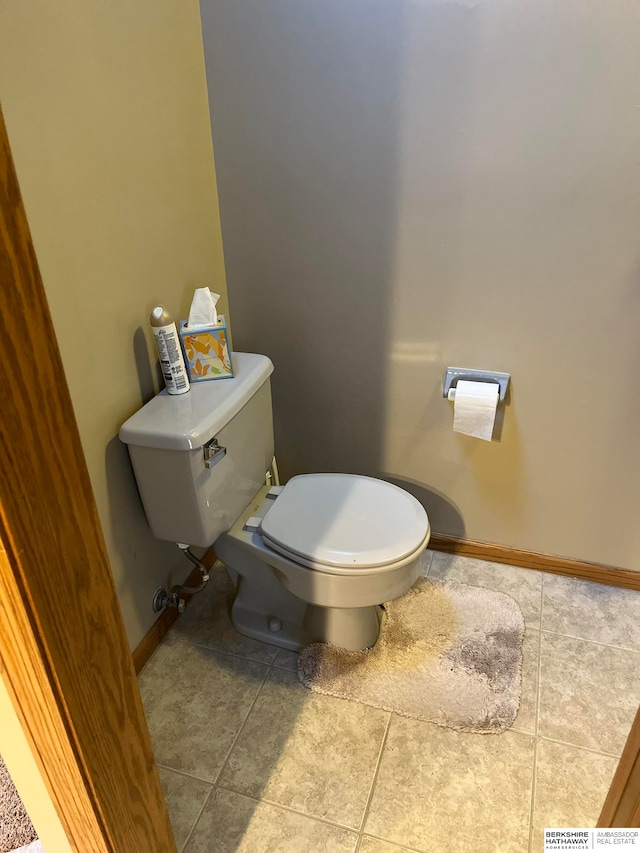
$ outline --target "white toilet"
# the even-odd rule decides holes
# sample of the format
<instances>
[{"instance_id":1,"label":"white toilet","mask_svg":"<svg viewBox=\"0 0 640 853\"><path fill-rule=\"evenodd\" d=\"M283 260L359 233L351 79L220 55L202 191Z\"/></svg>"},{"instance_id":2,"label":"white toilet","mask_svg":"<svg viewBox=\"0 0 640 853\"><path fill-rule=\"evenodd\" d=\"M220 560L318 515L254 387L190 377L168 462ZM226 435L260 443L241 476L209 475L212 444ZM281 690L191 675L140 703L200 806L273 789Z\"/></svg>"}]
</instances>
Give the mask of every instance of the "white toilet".
<instances>
[{"instance_id":1,"label":"white toilet","mask_svg":"<svg viewBox=\"0 0 640 853\"><path fill-rule=\"evenodd\" d=\"M240 633L296 651L310 642L323 641L352 650L373 646L378 636L382 612L380 604L403 594L413 585L419 573L420 557L430 538L429 520L421 504L407 492L382 480L349 474L310 474L293 477L283 488L267 484L274 453L270 382L273 365L266 356L234 352L235 378L195 383L187 395L170 396L164 390L121 426L120 437L128 446L142 501L151 529L157 538L204 547L213 546L237 586L230 617Z\"/></svg>"}]
</instances>

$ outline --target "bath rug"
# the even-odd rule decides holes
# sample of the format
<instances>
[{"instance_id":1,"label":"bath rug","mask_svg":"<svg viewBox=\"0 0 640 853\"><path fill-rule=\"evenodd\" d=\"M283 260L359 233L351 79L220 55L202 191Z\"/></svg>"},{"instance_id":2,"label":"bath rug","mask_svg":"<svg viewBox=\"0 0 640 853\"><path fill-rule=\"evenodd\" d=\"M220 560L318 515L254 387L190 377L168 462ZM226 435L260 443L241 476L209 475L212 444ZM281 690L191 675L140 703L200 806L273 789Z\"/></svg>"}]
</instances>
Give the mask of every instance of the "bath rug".
<instances>
[{"instance_id":1,"label":"bath rug","mask_svg":"<svg viewBox=\"0 0 640 853\"><path fill-rule=\"evenodd\" d=\"M499 733L510 727L516 718L520 701L524 620L518 604L506 594L478 587L420 577L415 585L403 596L384 605L385 612L378 641L370 650L351 652L325 643L315 643L304 648L298 658L298 673L303 685L317 692L356 701L405 716L466 732Z\"/></svg>"},{"instance_id":2,"label":"bath rug","mask_svg":"<svg viewBox=\"0 0 640 853\"><path fill-rule=\"evenodd\" d=\"M2 758L0 756L0 853L5 853L21 846L27 845L37 837L36 833Z\"/></svg>"}]
</instances>

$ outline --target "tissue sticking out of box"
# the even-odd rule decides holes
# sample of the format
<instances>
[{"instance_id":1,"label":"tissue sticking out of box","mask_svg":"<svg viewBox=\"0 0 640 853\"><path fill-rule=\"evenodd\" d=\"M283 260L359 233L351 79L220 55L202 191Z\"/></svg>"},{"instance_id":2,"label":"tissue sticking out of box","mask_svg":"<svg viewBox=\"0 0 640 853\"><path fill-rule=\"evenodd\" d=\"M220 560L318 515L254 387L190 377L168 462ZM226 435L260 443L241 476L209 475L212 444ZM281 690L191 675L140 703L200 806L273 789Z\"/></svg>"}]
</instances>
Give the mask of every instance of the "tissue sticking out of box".
<instances>
[{"instance_id":1,"label":"tissue sticking out of box","mask_svg":"<svg viewBox=\"0 0 640 853\"><path fill-rule=\"evenodd\" d=\"M187 326L188 330L196 330L216 326L218 323L218 317L216 309L216 305L221 296L211 291L208 287L204 287L195 289L188 317Z\"/></svg>"}]
</instances>

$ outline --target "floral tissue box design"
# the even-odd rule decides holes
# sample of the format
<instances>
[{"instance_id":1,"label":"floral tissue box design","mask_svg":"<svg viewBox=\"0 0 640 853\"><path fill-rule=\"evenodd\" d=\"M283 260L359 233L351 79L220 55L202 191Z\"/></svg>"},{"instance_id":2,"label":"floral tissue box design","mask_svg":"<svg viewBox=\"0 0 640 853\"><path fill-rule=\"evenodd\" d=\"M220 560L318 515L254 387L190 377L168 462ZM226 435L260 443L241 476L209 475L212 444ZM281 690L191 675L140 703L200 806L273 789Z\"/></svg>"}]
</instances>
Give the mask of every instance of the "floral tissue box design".
<instances>
[{"instance_id":1,"label":"floral tissue box design","mask_svg":"<svg viewBox=\"0 0 640 853\"><path fill-rule=\"evenodd\" d=\"M191 382L229 378L234 376L230 350L228 344L226 322L224 315L218 315L218 325L213 327L189 331L186 320L181 320L179 333Z\"/></svg>"}]
</instances>

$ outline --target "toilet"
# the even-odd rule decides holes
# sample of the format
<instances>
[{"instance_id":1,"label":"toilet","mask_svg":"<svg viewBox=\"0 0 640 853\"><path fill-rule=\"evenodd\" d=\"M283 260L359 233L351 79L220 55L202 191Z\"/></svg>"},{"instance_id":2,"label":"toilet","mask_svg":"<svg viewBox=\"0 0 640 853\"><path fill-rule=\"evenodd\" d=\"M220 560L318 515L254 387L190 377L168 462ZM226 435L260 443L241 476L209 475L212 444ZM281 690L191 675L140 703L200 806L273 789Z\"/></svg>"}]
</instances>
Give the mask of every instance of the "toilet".
<instances>
[{"instance_id":1,"label":"toilet","mask_svg":"<svg viewBox=\"0 0 640 853\"><path fill-rule=\"evenodd\" d=\"M328 642L352 651L371 647L377 639L383 614L382 604L410 590L419 573L421 555L430 537L429 521L422 505L405 490L381 480L360 475L333 473L306 474L293 477L283 486L272 485L274 446L270 381L273 365L265 355L233 353L235 377L192 384L189 394L172 396L163 390L123 424L118 435L128 448L144 509L153 534L160 539L206 548L212 545L236 586L230 619L241 634L296 651L312 642Z\"/></svg>"}]
</instances>

